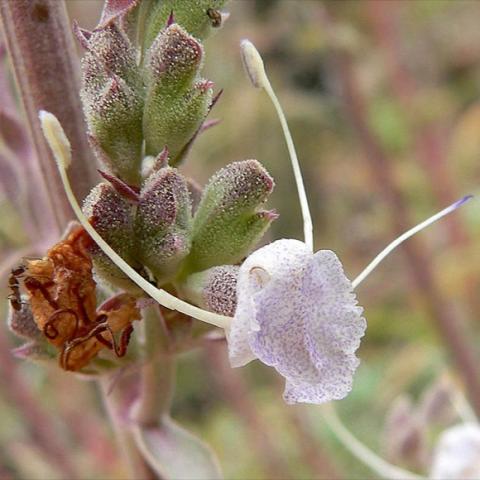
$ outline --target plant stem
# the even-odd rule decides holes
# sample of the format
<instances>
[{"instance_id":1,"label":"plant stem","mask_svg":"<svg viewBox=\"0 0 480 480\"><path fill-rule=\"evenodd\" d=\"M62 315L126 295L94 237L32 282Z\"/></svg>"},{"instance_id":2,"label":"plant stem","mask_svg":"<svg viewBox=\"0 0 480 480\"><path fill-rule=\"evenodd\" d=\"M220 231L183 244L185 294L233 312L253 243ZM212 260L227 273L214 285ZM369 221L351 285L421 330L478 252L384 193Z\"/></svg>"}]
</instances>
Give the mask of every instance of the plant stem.
<instances>
[{"instance_id":1,"label":"plant stem","mask_svg":"<svg viewBox=\"0 0 480 480\"><path fill-rule=\"evenodd\" d=\"M126 381L116 381L115 387L111 390L111 385L114 380L109 376L101 377L98 382L101 390L103 401L111 422L119 447L127 465L130 480L157 480L157 478L147 465L142 455L137 448L133 435L131 434L129 422L130 422L129 415L131 403L131 399L128 391L130 386Z\"/></svg>"},{"instance_id":2,"label":"plant stem","mask_svg":"<svg viewBox=\"0 0 480 480\"><path fill-rule=\"evenodd\" d=\"M13 205L18 211L21 217L23 228L29 237L39 240L49 241L56 228L55 219L49 208L47 193L39 167L36 161L32 145L21 119L19 118L5 59L7 54L4 44L0 42L0 125L7 118L16 128L14 135L16 143L0 146L0 185L8 196ZM29 187L35 185L34 189Z\"/></svg>"},{"instance_id":3,"label":"plant stem","mask_svg":"<svg viewBox=\"0 0 480 480\"><path fill-rule=\"evenodd\" d=\"M59 233L73 216L61 184L55 162L43 136L38 118L38 110L45 109L56 114L64 127L72 143L75 160L72 169L76 193L81 199L87 194L96 177L94 164L91 157L78 93L79 87L78 62L65 5L63 0L0 0L0 13L8 49L23 103L28 118L30 130L44 182L47 186L50 208L54 214Z\"/></svg>"},{"instance_id":4,"label":"plant stem","mask_svg":"<svg viewBox=\"0 0 480 480\"><path fill-rule=\"evenodd\" d=\"M411 274L417 289L426 301L428 310L437 327L439 333L457 365L460 374L463 378L475 411L480 414L480 371L479 364L469 340L454 312L453 307L439 289L430 264L424 244L417 237L402 245ZM369 127L366 115L366 106L354 74L351 56L344 51L335 51L333 57L334 65L343 94L344 106L349 119L355 128L373 177L391 212L396 213L391 217L395 236L399 236L406 230L405 226L411 224L402 191L398 186L386 154ZM328 13L324 11L323 19L326 29L332 28Z\"/></svg>"},{"instance_id":5,"label":"plant stem","mask_svg":"<svg viewBox=\"0 0 480 480\"><path fill-rule=\"evenodd\" d=\"M220 394L228 404L234 413L245 423L246 431L254 449L257 453L269 478L289 478L291 473L287 462L277 447L272 441L270 430L259 413L243 377L240 372L231 368L226 361L225 345L213 341L204 350L207 367L211 374Z\"/></svg>"},{"instance_id":6,"label":"plant stem","mask_svg":"<svg viewBox=\"0 0 480 480\"><path fill-rule=\"evenodd\" d=\"M168 339L165 334L163 319L159 306L155 305L146 308L143 322L144 330L144 351L148 359L142 369L142 376L141 391L135 413L135 421L142 426L152 426L158 424L162 416L167 415L170 409L174 391L175 375L175 363L174 354L168 352Z\"/></svg>"},{"instance_id":7,"label":"plant stem","mask_svg":"<svg viewBox=\"0 0 480 480\"><path fill-rule=\"evenodd\" d=\"M343 424L340 420L335 410L333 403L328 403L321 406L323 417L332 431L347 449L364 464L383 478L391 480L421 480L425 478L391 464L385 461L377 455L357 439Z\"/></svg>"},{"instance_id":8,"label":"plant stem","mask_svg":"<svg viewBox=\"0 0 480 480\"><path fill-rule=\"evenodd\" d=\"M167 354L168 342L159 305L155 304L144 309L142 325L144 337L140 339L142 351L145 355L144 364L141 368L140 393L138 394L138 382L133 386L124 380L116 383L114 389L110 391L112 378L108 377L100 381L104 401L121 448L129 466L130 478L135 479L157 479L156 475L150 468L138 448L131 427L140 425L146 427L158 424L162 416L167 414L170 408L174 387L174 377L175 365L173 355Z\"/></svg>"}]
</instances>

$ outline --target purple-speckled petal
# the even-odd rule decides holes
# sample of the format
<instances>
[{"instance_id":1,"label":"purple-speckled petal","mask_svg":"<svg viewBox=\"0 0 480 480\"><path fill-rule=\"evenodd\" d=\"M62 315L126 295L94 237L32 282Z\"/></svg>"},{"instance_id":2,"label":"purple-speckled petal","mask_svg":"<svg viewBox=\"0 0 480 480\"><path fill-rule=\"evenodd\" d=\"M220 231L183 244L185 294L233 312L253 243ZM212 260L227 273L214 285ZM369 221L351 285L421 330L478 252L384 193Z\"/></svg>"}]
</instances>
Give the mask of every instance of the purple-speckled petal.
<instances>
[{"instance_id":1,"label":"purple-speckled petal","mask_svg":"<svg viewBox=\"0 0 480 480\"><path fill-rule=\"evenodd\" d=\"M287 379L284 399L289 403L301 402L318 403L345 397L350 391L354 372L359 362L354 353L366 328L361 309L357 304L350 280L345 277L342 266L336 255L330 251L322 251L312 254L304 243L296 240L279 240L256 251L241 265L238 281L238 306L228 337L231 366L242 366L256 357L264 363L273 367Z\"/></svg>"}]
</instances>

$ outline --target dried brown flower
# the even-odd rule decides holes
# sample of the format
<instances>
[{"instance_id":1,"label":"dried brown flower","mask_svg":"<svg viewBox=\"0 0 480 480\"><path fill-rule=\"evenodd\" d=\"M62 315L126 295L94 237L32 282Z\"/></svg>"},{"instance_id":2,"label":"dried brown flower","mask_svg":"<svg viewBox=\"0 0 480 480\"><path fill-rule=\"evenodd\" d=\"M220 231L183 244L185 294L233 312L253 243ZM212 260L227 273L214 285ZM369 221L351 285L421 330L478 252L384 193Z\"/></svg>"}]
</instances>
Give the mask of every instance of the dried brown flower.
<instances>
[{"instance_id":1,"label":"dried brown flower","mask_svg":"<svg viewBox=\"0 0 480 480\"><path fill-rule=\"evenodd\" d=\"M140 312L137 307L135 298L127 294L120 294L108 300L97 309L96 286L92 272L92 262L87 250L93 241L82 227L74 226L66 237L53 246L42 259L26 260L23 268L19 268L12 272L12 278L22 277L35 323L47 340L60 350L59 361L61 367L66 370L78 371L88 364L103 348L112 349L117 356L123 356L126 352L130 336L133 330L132 321L140 319ZM120 332L119 342L114 336ZM13 302L19 300L15 295Z\"/></svg>"}]
</instances>

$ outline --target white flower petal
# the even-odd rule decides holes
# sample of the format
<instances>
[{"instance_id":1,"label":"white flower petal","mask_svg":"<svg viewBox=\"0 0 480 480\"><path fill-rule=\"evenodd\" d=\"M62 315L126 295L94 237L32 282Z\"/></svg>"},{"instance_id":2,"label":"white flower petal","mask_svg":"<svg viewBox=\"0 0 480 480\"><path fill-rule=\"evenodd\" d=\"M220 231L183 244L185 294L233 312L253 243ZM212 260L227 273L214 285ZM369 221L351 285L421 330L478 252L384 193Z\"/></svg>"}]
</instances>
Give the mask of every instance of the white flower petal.
<instances>
[{"instance_id":1,"label":"white flower petal","mask_svg":"<svg viewBox=\"0 0 480 480\"><path fill-rule=\"evenodd\" d=\"M229 350L232 366L241 366L256 357L264 363L273 367L287 379L284 399L289 403L300 402L320 403L344 397L350 391L354 372L359 362L354 354L366 327L365 320L361 317L362 309L357 306L351 283L345 276L340 261L332 251L321 251L313 255L304 243L294 240L279 240L256 251L241 265L238 282L238 306L229 336Z\"/></svg>"},{"instance_id":2,"label":"white flower petal","mask_svg":"<svg viewBox=\"0 0 480 480\"><path fill-rule=\"evenodd\" d=\"M451 480L449 479L476 480L480 479L480 425L472 423L467 423L454 426L444 431L441 436L435 449L430 475L431 479Z\"/></svg>"},{"instance_id":3,"label":"white flower petal","mask_svg":"<svg viewBox=\"0 0 480 480\"><path fill-rule=\"evenodd\" d=\"M258 319L263 317L268 309L269 297L261 304L255 301L255 297L265 286L264 280L257 274L256 269L260 268L267 272L271 279L273 270L270 265L277 264L277 269L284 274L291 268L289 261L298 263L300 257L311 255L306 246L302 242L295 240L280 240L258 250L251 254L245 261L240 268L237 285L237 307L234 319L230 328L227 332L230 362L233 367L240 367L256 358L251 349L250 342L252 332L259 329ZM295 253L285 260L284 249L289 252L293 249ZM277 246L279 242L283 243Z\"/></svg>"}]
</instances>

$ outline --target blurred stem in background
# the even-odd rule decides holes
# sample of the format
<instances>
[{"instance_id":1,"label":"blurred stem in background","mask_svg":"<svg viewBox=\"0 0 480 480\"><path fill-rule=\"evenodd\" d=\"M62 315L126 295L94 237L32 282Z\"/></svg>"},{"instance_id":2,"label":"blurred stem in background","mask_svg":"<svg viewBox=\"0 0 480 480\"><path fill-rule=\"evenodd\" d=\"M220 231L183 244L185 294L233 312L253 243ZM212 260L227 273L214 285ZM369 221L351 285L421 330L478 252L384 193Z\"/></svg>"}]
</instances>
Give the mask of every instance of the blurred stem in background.
<instances>
[{"instance_id":1,"label":"blurred stem in background","mask_svg":"<svg viewBox=\"0 0 480 480\"><path fill-rule=\"evenodd\" d=\"M260 458L267 476L271 478L285 478L290 476L288 463L272 442L270 435L271 431L261 417L254 402L249 393L249 388L246 384L240 371L232 369L228 364L226 350L219 342L211 342L210 346L204 350L207 367L212 376L220 395L240 419L245 423L246 431Z\"/></svg>"},{"instance_id":2,"label":"blurred stem in background","mask_svg":"<svg viewBox=\"0 0 480 480\"><path fill-rule=\"evenodd\" d=\"M105 407L108 413L122 455L122 459L128 469L128 478L147 480L153 480L157 478L150 469L135 444L135 441L131 432L129 422L129 415L131 403L134 399L135 392L132 386L131 378L117 378L118 372L111 377L110 376L102 377L99 382Z\"/></svg>"},{"instance_id":3,"label":"blurred stem in background","mask_svg":"<svg viewBox=\"0 0 480 480\"><path fill-rule=\"evenodd\" d=\"M400 47L398 35L400 26L398 17L402 10L402 5L395 0L386 4L380 1L368 0L366 11L371 24L373 33L384 54L388 80L392 92L401 106L411 125L415 126L420 123L414 118L415 104L419 97L418 85L415 77L404 62ZM419 128L413 128L414 142L416 156L427 176L431 181L430 185L438 207L450 204L458 197L458 190L454 182L454 178L448 168L445 152L445 147L448 140L448 127L436 118L426 123L421 121ZM468 234L465 229L460 216L451 216L445 220L448 227L447 231L452 244L461 246L469 241Z\"/></svg>"},{"instance_id":4,"label":"blurred stem in background","mask_svg":"<svg viewBox=\"0 0 480 480\"><path fill-rule=\"evenodd\" d=\"M56 435L54 425L56 420L52 415L42 408L41 404L32 391L19 370L18 365L11 352L11 346L7 339L5 329L0 329L0 384L9 386L1 391L12 406L25 420L25 425L29 428L32 439L45 456L46 462L53 466L63 477L73 479L80 478L72 461L68 446L63 443L60 435ZM3 277L0 281L6 281Z\"/></svg>"},{"instance_id":5,"label":"blurred stem in background","mask_svg":"<svg viewBox=\"0 0 480 480\"><path fill-rule=\"evenodd\" d=\"M41 216L37 216L37 239L49 242L52 237L57 239L73 216L60 181L57 168L39 125L38 110L45 109L54 112L62 122L71 142L75 160L71 173L77 196L84 198L96 180L95 165L91 158L78 92L80 88L77 55L64 2L59 0L45 0L40 3L27 0L2 1L0 3L0 13L11 62L27 118L35 151L34 161L40 166L40 170L24 171L24 175L32 174L28 179L29 185L33 187L36 203L42 205ZM62 445L52 426L54 422L41 407L22 378L10 351L11 347L3 329L0 333L0 373L2 384L9 385L10 400L26 419L37 444L44 451L49 463L56 466L64 478L78 478L68 452L68 445ZM117 421L116 398L108 399L111 417ZM5 275L13 265L8 265L0 270ZM16 262L22 256L22 252L16 252ZM139 464L144 467L143 459L139 459ZM138 473L141 468L136 466L134 470ZM6 278L0 279L6 284Z\"/></svg>"},{"instance_id":6,"label":"blurred stem in background","mask_svg":"<svg viewBox=\"0 0 480 480\"><path fill-rule=\"evenodd\" d=\"M404 10L405 5L398 1L394 1L387 3L373 0L369 0L366 9L367 15L372 27L372 31L384 56L388 80L392 91L412 127L418 124L415 118L415 104L420 97L420 91L418 82L413 73L406 64L401 49L401 40L399 36L401 26L400 16ZM451 134L447 119L432 119L428 123L420 122L419 128L412 128L416 156L424 170L431 186L438 208L451 203L459 196L453 173L449 167L446 153ZM467 248L472 241L463 223L461 216L450 216L445 220L448 227L446 231L452 246L460 248ZM478 295L478 279L471 274L466 280L466 288L473 311L480 311L480 299Z\"/></svg>"},{"instance_id":7,"label":"blurred stem in background","mask_svg":"<svg viewBox=\"0 0 480 480\"><path fill-rule=\"evenodd\" d=\"M170 345L168 332L159 305L156 304L145 309L144 318L142 323L143 331L143 346L142 351L145 355L145 362L142 367L141 374L141 392L135 410L135 420L142 426L156 425L162 417L170 412L175 386L175 354L169 353Z\"/></svg>"},{"instance_id":8,"label":"blurred stem in background","mask_svg":"<svg viewBox=\"0 0 480 480\"><path fill-rule=\"evenodd\" d=\"M442 340L450 352L464 381L471 402L477 414L480 414L480 367L469 338L463 328L463 319L458 319L451 303L440 291L432 271L424 243L420 239L416 238L403 244L402 248L414 283L425 299L426 307L437 328ZM403 194L397 183L389 161L379 142L368 125L365 102L353 69L351 53L337 47L333 42L331 53L332 64L339 81L347 120L351 122L357 134L373 178L392 214L392 226L395 236L399 236L411 223ZM335 20L331 12L331 5L325 4L327 9L321 8L319 17L328 33L335 29Z\"/></svg>"},{"instance_id":9,"label":"blurred stem in background","mask_svg":"<svg viewBox=\"0 0 480 480\"><path fill-rule=\"evenodd\" d=\"M71 142L75 161L72 167L71 173L75 191L79 198L84 198L88 193L95 180L95 162L91 161L84 120L78 93L80 88L77 55L64 2L60 0L45 0L41 2L32 2L28 0L0 1L0 12L8 50L22 100L43 179L38 177L35 182L48 187L45 190L48 196L48 207L44 212L44 220L47 225L49 216L53 215L57 236L72 218L72 214L61 184L56 166L42 133L38 118L38 110L46 110L55 114L62 123Z\"/></svg>"},{"instance_id":10,"label":"blurred stem in background","mask_svg":"<svg viewBox=\"0 0 480 480\"><path fill-rule=\"evenodd\" d=\"M228 363L225 345L218 342L211 342L210 346L204 350L205 359L221 398L223 398L237 416L245 422L248 433L264 467L266 475L270 478L289 478L294 476L285 458L279 450L271 429L267 422L262 419L243 373L240 369L232 369ZM295 440L299 445L303 463L309 468L314 478L324 478L335 479L340 477L335 466L329 458L320 441L311 434L309 427L305 422L302 406L294 407L282 405L284 414L288 423L292 426ZM283 389L283 382L279 381L277 385Z\"/></svg>"},{"instance_id":11,"label":"blurred stem in background","mask_svg":"<svg viewBox=\"0 0 480 480\"><path fill-rule=\"evenodd\" d=\"M160 425L164 417L168 417L174 392L175 378L175 363L174 354L169 353L169 338L159 306L155 304L144 310L142 325L142 334L139 341L144 357L143 363L140 369L140 385L138 381L138 373L129 376L127 372L116 372L113 376L100 379L104 402L114 428L120 447L130 471L130 478L137 479L155 479L159 477L152 471L145 460L145 456L139 451L135 437L134 428L154 428Z\"/></svg>"}]
</instances>

